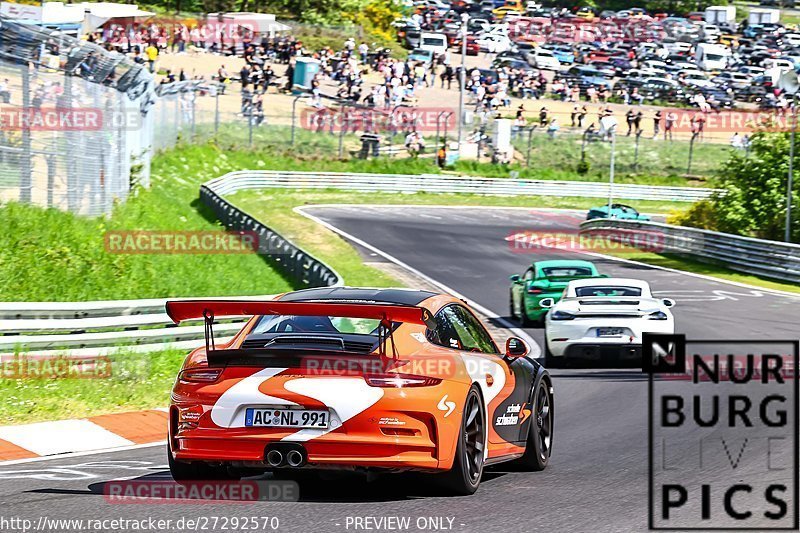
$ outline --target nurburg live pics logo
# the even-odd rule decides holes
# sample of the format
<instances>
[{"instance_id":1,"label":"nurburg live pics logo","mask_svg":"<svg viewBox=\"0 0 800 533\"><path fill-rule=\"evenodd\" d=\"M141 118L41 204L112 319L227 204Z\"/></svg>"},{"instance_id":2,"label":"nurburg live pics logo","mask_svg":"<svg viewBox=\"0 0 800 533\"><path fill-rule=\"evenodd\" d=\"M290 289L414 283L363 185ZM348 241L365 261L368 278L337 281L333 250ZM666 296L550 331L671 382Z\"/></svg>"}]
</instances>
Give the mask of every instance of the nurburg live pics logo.
<instances>
[{"instance_id":1,"label":"nurburg live pics logo","mask_svg":"<svg viewBox=\"0 0 800 533\"><path fill-rule=\"evenodd\" d=\"M643 371L648 374L648 525L651 530L747 530L754 531L797 530L800 523L798 456L798 365L800 342L796 340L686 340L685 335L645 334L642 353Z\"/></svg>"}]
</instances>

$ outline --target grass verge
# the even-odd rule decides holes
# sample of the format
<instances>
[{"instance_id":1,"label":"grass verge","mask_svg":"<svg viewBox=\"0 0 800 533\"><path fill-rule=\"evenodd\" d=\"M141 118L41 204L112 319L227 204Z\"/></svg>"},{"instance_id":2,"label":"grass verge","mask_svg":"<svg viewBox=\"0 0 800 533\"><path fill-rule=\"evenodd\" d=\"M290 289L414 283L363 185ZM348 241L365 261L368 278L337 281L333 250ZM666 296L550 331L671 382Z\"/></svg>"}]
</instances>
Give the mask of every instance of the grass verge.
<instances>
[{"instance_id":1,"label":"grass verge","mask_svg":"<svg viewBox=\"0 0 800 533\"><path fill-rule=\"evenodd\" d=\"M4 229L0 238L0 301L67 301L152 298L158 297L271 294L293 289L292 285L277 271L256 254L130 254L112 253L107 250L104 237L108 231L222 231L222 227L210 211L198 202L198 191L201 183L230 170L242 168L239 163L227 165L224 153L207 149L204 157L193 157L179 150L156 157L152 170L152 184L149 190L136 190L128 201L116 206L111 216L104 218L81 217L55 209L11 203L0 206Z\"/></svg>"},{"instance_id":2,"label":"grass verge","mask_svg":"<svg viewBox=\"0 0 800 533\"><path fill-rule=\"evenodd\" d=\"M0 379L0 393L4 399L0 406L0 416L6 424L28 423L37 421L79 418L96 415L167 406L169 401L169 392L186 354L185 350L171 350L146 354L120 350L109 357L111 371L93 378L87 374L83 378Z\"/></svg>"}]
</instances>

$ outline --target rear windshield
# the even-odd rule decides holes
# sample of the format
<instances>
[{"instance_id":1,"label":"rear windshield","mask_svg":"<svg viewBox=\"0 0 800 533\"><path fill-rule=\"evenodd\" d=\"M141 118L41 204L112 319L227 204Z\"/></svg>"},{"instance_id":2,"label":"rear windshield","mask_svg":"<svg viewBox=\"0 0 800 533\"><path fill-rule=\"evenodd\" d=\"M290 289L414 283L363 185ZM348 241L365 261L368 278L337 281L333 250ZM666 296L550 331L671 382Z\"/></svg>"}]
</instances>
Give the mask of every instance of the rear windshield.
<instances>
[{"instance_id":1,"label":"rear windshield","mask_svg":"<svg viewBox=\"0 0 800 533\"><path fill-rule=\"evenodd\" d=\"M548 267L542 269L542 271L546 277L562 277L585 276L589 276L593 275L592 269L585 267Z\"/></svg>"},{"instance_id":2,"label":"rear windshield","mask_svg":"<svg viewBox=\"0 0 800 533\"><path fill-rule=\"evenodd\" d=\"M427 37L423 39L423 44L425 45L432 46L436 46L443 45L445 42L444 38L440 37Z\"/></svg>"},{"instance_id":3,"label":"rear windshield","mask_svg":"<svg viewBox=\"0 0 800 533\"><path fill-rule=\"evenodd\" d=\"M606 296L641 296L641 288L634 287L614 286L589 286L585 287L580 287L576 288L576 295L579 297Z\"/></svg>"},{"instance_id":4,"label":"rear windshield","mask_svg":"<svg viewBox=\"0 0 800 533\"><path fill-rule=\"evenodd\" d=\"M255 335L261 335L275 333L299 333L371 335L377 337L380 321L376 319L366 319L345 317L323 316L266 315L265 315L260 318L250 334Z\"/></svg>"}]
</instances>

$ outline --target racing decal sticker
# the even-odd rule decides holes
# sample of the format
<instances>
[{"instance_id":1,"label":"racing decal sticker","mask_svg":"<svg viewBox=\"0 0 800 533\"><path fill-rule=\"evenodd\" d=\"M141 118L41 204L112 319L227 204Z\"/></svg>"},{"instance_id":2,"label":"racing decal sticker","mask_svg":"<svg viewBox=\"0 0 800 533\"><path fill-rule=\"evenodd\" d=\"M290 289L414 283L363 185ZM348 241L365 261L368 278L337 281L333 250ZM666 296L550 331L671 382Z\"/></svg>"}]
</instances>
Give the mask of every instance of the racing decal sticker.
<instances>
[{"instance_id":1,"label":"racing decal sticker","mask_svg":"<svg viewBox=\"0 0 800 533\"><path fill-rule=\"evenodd\" d=\"M523 423L528 419L531 412L530 393L532 389L533 375L535 371L530 363L523 358L514 360L510 367L514 380L513 389L507 398L503 399L491 414L491 422L497 436L502 441L516 443L526 439L528 430L528 424Z\"/></svg>"},{"instance_id":2,"label":"racing decal sticker","mask_svg":"<svg viewBox=\"0 0 800 533\"><path fill-rule=\"evenodd\" d=\"M328 428L306 428L285 437L281 440L287 441L304 442L321 436L338 428L348 420L368 409L382 398L384 391L379 388L369 386L362 378L302 378L289 381L283 386L289 391L315 399L331 409L330 418L331 422Z\"/></svg>"},{"instance_id":3,"label":"racing decal sticker","mask_svg":"<svg viewBox=\"0 0 800 533\"><path fill-rule=\"evenodd\" d=\"M528 409L524 409L526 404L515 404L506 405L506 411L504 415L498 416L495 419L494 426L515 426L523 421L531 411Z\"/></svg>"},{"instance_id":4,"label":"racing decal sticker","mask_svg":"<svg viewBox=\"0 0 800 533\"><path fill-rule=\"evenodd\" d=\"M506 381L504 369L498 364L485 357L461 354L466 369L471 379L479 385L484 399L486 411L488 414L490 404L498 395L502 391ZM488 445L489 431L487 431L486 441L484 451L484 457L488 458ZM491 386L487 383L487 378L492 378L493 382Z\"/></svg>"},{"instance_id":5,"label":"racing decal sticker","mask_svg":"<svg viewBox=\"0 0 800 533\"><path fill-rule=\"evenodd\" d=\"M252 404L268 404L274 406L298 406L295 402L265 394L260 390L260 386L266 381L288 368L266 368L240 381L222 394L211 409L211 419L217 426L226 428L245 427L245 406Z\"/></svg>"},{"instance_id":6,"label":"racing decal sticker","mask_svg":"<svg viewBox=\"0 0 800 533\"><path fill-rule=\"evenodd\" d=\"M443 415L445 418L450 415L454 411L456 407L456 403L451 401L447 401L448 396L446 393L437 404L437 408L442 411L446 411L447 412Z\"/></svg>"}]
</instances>

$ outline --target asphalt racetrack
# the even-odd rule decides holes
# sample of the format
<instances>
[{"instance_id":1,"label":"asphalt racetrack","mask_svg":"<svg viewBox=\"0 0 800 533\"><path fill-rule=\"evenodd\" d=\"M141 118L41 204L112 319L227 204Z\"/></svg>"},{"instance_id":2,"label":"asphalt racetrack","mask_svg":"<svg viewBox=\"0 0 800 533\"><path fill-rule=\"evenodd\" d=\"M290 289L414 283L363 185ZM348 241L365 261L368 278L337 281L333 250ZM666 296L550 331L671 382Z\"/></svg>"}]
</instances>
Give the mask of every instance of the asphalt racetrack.
<instances>
[{"instance_id":1,"label":"asphalt racetrack","mask_svg":"<svg viewBox=\"0 0 800 533\"><path fill-rule=\"evenodd\" d=\"M169 479L164 446L0 466L0 506L3 515L30 519L35 526L43 515L49 519L129 518L173 520L203 517L278 517L278 531L316 532L341 531L418 531L443 530L470 532L609 532L646 531L648 526L648 458L647 377L637 368L580 368L552 369L555 380L555 447L548 470L536 473L514 472L500 465L486 472L481 487L473 497L443 497L417 478L385 476L369 483L362 478L326 478L300 482L300 502L216 502L125 504L111 503L102 496L106 481L124 479ZM507 236L533 230L575 228L581 214L502 209L467 209L347 206L305 208L305 212L371 245L504 318L508 313L508 275L522 272L535 258L578 257L564 252L540 254L514 249ZM648 280L659 295L675 299L676 330L691 339L797 339L800 299L673 272L602 258L592 258L604 274ZM758 482L778 479L791 484L792 471L759 469L761 457L746 450L737 466ZM677 449L688 450L699 434L689 427L678 436ZM736 503L760 511L769 508L760 497L750 500L743 496ZM403 522L377 521L389 517L411 518L408 528L395 527ZM371 261L388 260L373 250L359 247ZM688 483L702 483L693 472L691 466L683 475ZM525 332L541 344L543 330L532 328ZM726 525L714 503L714 525ZM78 531L78 527L57 529L53 527L44 531ZM166 531L186 531L173 526Z\"/></svg>"}]
</instances>

